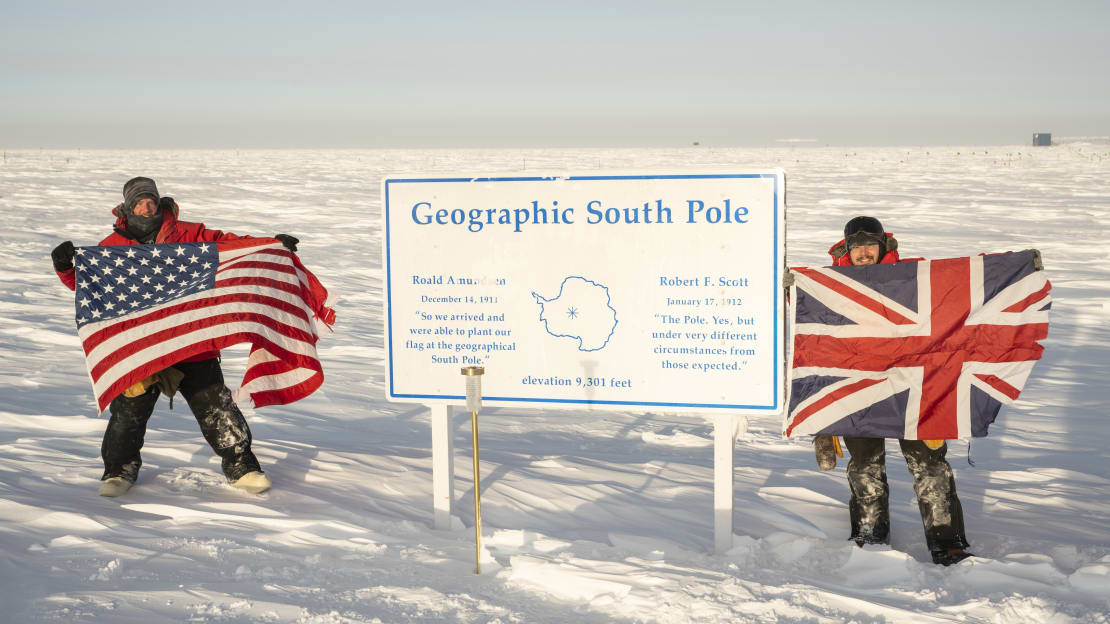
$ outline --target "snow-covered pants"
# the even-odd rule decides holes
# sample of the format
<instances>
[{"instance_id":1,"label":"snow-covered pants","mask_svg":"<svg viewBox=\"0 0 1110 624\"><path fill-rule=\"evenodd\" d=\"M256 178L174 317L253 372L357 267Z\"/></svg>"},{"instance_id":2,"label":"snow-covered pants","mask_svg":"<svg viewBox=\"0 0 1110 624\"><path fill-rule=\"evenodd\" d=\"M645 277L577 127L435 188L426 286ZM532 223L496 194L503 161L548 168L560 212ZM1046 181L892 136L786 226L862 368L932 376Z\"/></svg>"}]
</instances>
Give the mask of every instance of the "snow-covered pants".
<instances>
[{"instance_id":1,"label":"snow-covered pants","mask_svg":"<svg viewBox=\"0 0 1110 624\"><path fill-rule=\"evenodd\" d=\"M229 481L234 481L247 473L260 470L259 464L251 449L251 432L241 412L234 403L230 390L225 386L218 358L192 362L179 362L173 366L184 374L179 389L193 413L207 442L221 458L223 471ZM119 476L134 483L142 463L140 455L147 424L161 392L157 386L151 386L147 392L136 397L117 396L109 406L111 415L102 443L101 453L105 467L102 479Z\"/></svg>"},{"instance_id":2,"label":"snow-covered pants","mask_svg":"<svg viewBox=\"0 0 1110 624\"><path fill-rule=\"evenodd\" d=\"M912 476L928 547L931 552L943 552L950 548L966 548L968 544L965 537L962 508L956 493L952 469L945 459L947 443L932 451L920 440L898 440L908 469ZM852 539L862 543L889 543L889 494L885 466L885 438L847 437L843 438L851 456L847 470L852 496L849 504L852 528Z\"/></svg>"}]
</instances>

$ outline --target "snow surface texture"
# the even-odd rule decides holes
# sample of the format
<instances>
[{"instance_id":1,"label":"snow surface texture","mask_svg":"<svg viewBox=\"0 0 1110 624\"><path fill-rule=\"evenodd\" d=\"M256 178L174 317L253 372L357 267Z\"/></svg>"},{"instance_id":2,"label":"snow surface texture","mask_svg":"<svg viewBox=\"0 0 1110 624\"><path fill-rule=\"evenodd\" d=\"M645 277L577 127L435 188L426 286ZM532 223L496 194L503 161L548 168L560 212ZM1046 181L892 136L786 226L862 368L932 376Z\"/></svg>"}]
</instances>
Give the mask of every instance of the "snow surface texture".
<instances>
[{"instance_id":1,"label":"snow surface texture","mask_svg":"<svg viewBox=\"0 0 1110 624\"><path fill-rule=\"evenodd\" d=\"M1107 446L1110 364L1110 143L1086 141L1044 148L549 150L479 151L15 151L0 162L0 279L0 622L622 622L1108 622L1110 609L1110 457ZM383 175L401 173L670 169L703 167L786 168L789 193L788 252L791 265L821 265L847 218L875 214L899 239L906 256L946 257L1038 247L1054 286L1053 324L1045 353L1017 406L1004 409L989 438L975 440L969 467L966 442L953 443L950 452L975 558L948 569L929 564L912 488L900 454L889 444L893 545L858 549L849 544L845 460L830 474L817 471L809 439L782 440L779 417L754 417L736 452L735 548L724 557L712 555L712 427L703 420L671 414L487 409L481 415L485 563L482 576L474 575L468 414L455 419L457 527L432 531L429 411L383 400L379 185ZM124 180L139 174L155 177L162 192L178 199L184 219L243 234L291 233L301 238L300 257L338 297L339 325L319 345L328 381L314 396L291 406L248 411L257 453L276 488L258 497L230 489L182 400L171 413L163 399L150 423L139 483L119 500L97 497L100 439L107 419L97 416L74 328L72 296L52 274L49 252L60 241L95 245L106 233ZM227 379L238 382L245 364L246 348L224 351Z\"/></svg>"}]
</instances>

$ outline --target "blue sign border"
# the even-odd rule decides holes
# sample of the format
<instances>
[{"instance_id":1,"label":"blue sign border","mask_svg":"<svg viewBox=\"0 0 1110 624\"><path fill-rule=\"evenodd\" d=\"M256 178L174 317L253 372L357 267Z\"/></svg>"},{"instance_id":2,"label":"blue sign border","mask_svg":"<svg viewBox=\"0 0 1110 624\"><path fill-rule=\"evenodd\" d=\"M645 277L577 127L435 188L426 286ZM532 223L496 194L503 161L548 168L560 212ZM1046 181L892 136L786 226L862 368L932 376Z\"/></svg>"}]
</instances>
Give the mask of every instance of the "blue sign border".
<instances>
[{"instance_id":1,"label":"blue sign border","mask_svg":"<svg viewBox=\"0 0 1110 624\"><path fill-rule=\"evenodd\" d=\"M385 222L383 249L385 257L386 287L385 307L389 389L386 399L425 399L466 401L466 395L395 394L394 390L391 293L390 226L389 184L422 183L534 182L562 180L574 181L629 180L718 179L742 179L765 178L774 180L772 211L773 249L777 253L779 236L779 188L783 186L780 173L759 173L755 174L694 174L549 176L418 178L384 179L383 209ZM772 282L774 315L773 330L776 337L773 361L773 401L770 405L712 404L568 399L554 399L482 396L483 402L501 401L522 403L630 406L726 409L746 409L776 411L780 409L779 400L782 390L779 369L780 355L778 338L779 332L779 307L780 287L779 264L776 260Z\"/></svg>"}]
</instances>

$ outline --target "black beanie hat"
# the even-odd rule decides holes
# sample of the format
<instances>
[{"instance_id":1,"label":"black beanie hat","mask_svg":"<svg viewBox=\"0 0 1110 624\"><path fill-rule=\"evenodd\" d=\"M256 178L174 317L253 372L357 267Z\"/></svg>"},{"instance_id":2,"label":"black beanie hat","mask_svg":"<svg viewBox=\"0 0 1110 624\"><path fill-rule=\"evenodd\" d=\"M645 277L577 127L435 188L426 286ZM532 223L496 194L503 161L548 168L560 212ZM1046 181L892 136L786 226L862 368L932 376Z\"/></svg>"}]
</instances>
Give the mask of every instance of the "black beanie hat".
<instances>
[{"instance_id":1,"label":"black beanie hat","mask_svg":"<svg viewBox=\"0 0 1110 624\"><path fill-rule=\"evenodd\" d=\"M853 247L870 244L879 244L881 254L886 250L886 237L885 230L877 218L866 216L859 216L848 221L844 228L844 238L847 249L852 249Z\"/></svg>"},{"instance_id":2,"label":"black beanie hat","mask_svg":"<svg viewBox=\"0 0 1110 624\"><path fill-rule=\"evenodd\" d=\"M134 208L138 201L144 197L152 198L155 203L159 202L160 197L154 180L146 177L134 177L123 186L124 208L129 215L133 213Z\"/></svg>"}]
</instances>

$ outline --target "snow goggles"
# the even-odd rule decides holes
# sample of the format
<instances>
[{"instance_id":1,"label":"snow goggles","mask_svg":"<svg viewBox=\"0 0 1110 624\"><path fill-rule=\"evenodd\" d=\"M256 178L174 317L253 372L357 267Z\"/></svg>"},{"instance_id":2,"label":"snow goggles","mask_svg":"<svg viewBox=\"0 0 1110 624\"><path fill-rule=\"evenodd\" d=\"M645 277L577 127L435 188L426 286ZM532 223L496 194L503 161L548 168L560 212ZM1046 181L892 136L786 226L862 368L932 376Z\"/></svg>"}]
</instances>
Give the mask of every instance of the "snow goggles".
<instances>
[{"instance_id":1,"label":"snow goggles","mask_svg":"<svg viewBox=\"0 0 1110 624\"><path fill-rule=\"evenodd\" d=\"M846 245L849 250L857 247L869 245L879 245L881 249L886 247L885 235L864 231L860 231L855 233L848 235L845 240Z\"/></svg>"}]
</instances>

